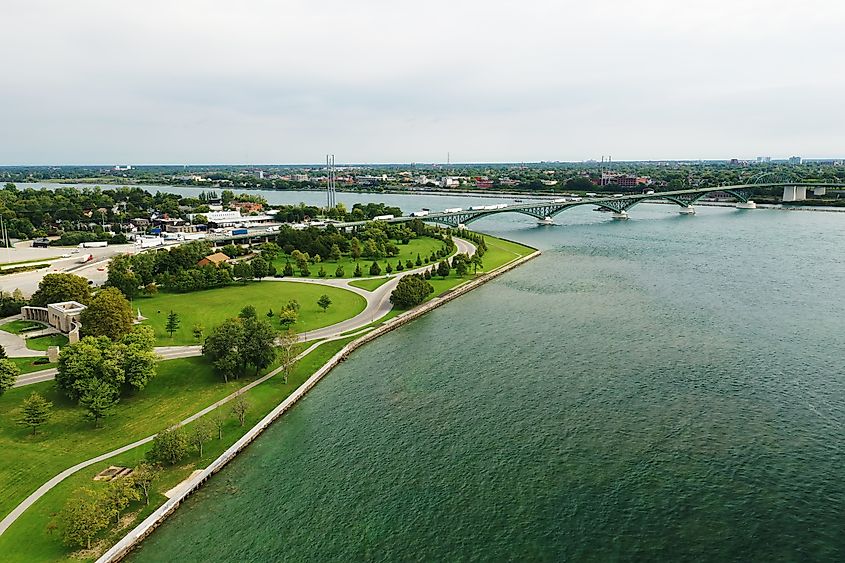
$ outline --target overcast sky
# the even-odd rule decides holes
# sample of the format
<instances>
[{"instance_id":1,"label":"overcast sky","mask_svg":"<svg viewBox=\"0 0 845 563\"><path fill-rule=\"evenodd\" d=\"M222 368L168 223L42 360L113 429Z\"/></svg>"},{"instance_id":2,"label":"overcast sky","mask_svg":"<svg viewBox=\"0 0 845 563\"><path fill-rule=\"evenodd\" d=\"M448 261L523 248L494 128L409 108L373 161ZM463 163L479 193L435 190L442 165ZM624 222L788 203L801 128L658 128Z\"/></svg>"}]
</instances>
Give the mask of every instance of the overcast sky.
<instances>
[{"instance_id":1,"label":"overcast sky","mask_svg":"<svg viewBox=\"0 0 845 563\"><path fill-rule=\"evenodd\" d=\"M168 1L6 0L0 13L0 164L312 163L333 151L339 162L444 162L448 151L453 162L582 160L611 154L615 160L651 159L845 156L845 2L834 0L580 0L426 0L310 0Z\"/></svg>"}]
</instances>

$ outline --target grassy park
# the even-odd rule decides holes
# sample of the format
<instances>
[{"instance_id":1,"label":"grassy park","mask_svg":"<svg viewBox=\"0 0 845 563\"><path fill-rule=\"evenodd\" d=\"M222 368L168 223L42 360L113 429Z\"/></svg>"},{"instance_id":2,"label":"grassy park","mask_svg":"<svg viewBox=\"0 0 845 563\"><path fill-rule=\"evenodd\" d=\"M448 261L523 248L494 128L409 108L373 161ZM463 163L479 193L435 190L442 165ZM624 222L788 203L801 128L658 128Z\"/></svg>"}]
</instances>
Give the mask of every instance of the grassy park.
<instances>
[{"instance_id":1,"label":"grassy park","mask_svg":"<svg viewBox=\"0 0 845 563\"><path fill-rule=\"evenodd\" d=\"M532 253L535 249L519 244L485 235L484 239L487 246L487 250L483 257L483 267L478 270L477 275L494 270L514 260ZM477 277L471 271L463 277L458 276L453 268L449 275L445 279L435 275L428 281L434 288L434 292L428 297L430 299Z\"/></svg>"},{"instance_id":2,"label":"grassy park","mask_svg":"<svg viewBox=\"0 0 845 563\"><path fill-rule=\"evenodd\" d=\"M15 456L0 456L0 514L4 515L38 486L62 470L84 460L156 432L179 421L232 392L252 379L241 379L225 384L216 376L208 363L201 358L188 358L160 362L157 375L143 391L132 397L122 399L114 412L99 429L83 417L84 409L60 393L52 381L10 389L0 397L0 449L17 452ZM34 390L53 403L53 415L49 422L33 437L25 427L16 423L20 405Z\"/></svg>"},{"instance_id":3,"label":"grassy park","mask_svg":"<svg viewBox=\"0 0 845 563\"><path fill-rule=\"evenodd\" d=\"M99 429L83 417L84 409L60 394L52 381L8 390L0 399L0 446L16 455L0 457L0 519L45 481L75 464L163 430L253 381L254 376L223 383L208 361L200 357L159 362L157 375L142 391L121 400ZM160 345L196 344L191 329L199 322L207 332L248 305L253 305L261 317L271 308L275 313L292 298L301 304L299 321L293 326L296 331L312 330L347 319L364 309L365 299L351 292L333 287L283 281L262 281L182 294L160 293L152 297L138 298L132 303L133 311L139 309L155 332ZM206 466L297 387L351 338L324 343L298 363L287 384L276 376L243 394L251 405L243 428L230 414L231 404L217 409L227 419L221 441L216 436L205 446L203 460L195 453L172 468L167 466L158 480L149 507L136 501L129 509L125 522L102 537L102 549L112 544L165 500L164 493L199 468ZM78 490L85 487L105 487L104 483L92 481L95 474L111 465L134 466L151 446L144 445L85 469L66 479L32 506L0 538L0 549L5 561L62 561L71 559L72 552L62 544L60 534L50 528L53 517ZM20 404L34 390L53 403L53 418L34 435L17 423ZM479 275L534 251L529 248L485 235L487 249ZM471 272L460 278L454 270L444 279L436 276L430 281L435 288L432 298L475 277ZM180 326L171 339L164 328L170 310L179 314ZM384 278L356 280L353 285L371 291L388 280ZM325 293L333 302L325 313L316 302ZM401 247L405 259L415 261L418 250ZM15 358L22 369L36 358ZM396 310L372 324L376 325L401 312ZM428 252L441 248L441 242L432 240ZM80 558L96 559L95 552ZM267 374L278 363L262 371Z\"/></svg>"},{"instance_id":4,"label":"grassy park","mask_svg":"<svg viewBox=\"0 0 845 563\"><path fill-rule=\"evenodd\" d=\"M299 320L293 325L293 329L300 332L328 326L352 317L362 311L366 305L365 300L355 293L342 289L306 283L283 282L267 280L256 282L188 293L161 293L152 297L135 299L132 304L134 312L140 307L142 316L146 317L145 323L154 329L160 346L198 344L192 333L194 324L200 323L207 332L227 319L236 316L245 305L253 305L261 317L271 310L277 313L289 300L296 299L300 305ZM171 338L165 328L170 310L179 314L180 325ZM333 302L325 312L316 304L322 294L328 295Z\"/></svg>"},{"instance_id":5,"label":"grassy park","mask_svg":"<svg viewBox=\"0 0 845 563\"><path fill-rule=\"evenodd\" d=\"M444 242L430 237L420 237L411 239L407 245L398 243L399 255L388 258L383 258L376 260L383 269L388 262L394 267L399 259L404 263L408 260L415 262L418 253L423 260L443 247ZM329 277L335 277L335 272L338 266L344 267L344 278L353 278L356 265L359 263L365 277L369 275L368 270L373 259L363 258L355 259L346 255L335 261L331 261L323 257L323 262L309 266L311 277L317 277L321 264ZM272 261L278 272L283 272L286 262L290 261L297 276L299 275L295 262L287 256L282 256Z\"/></svg>"},{"instance_id":6,"label":"grassy park","mask_svg":"<svg viewBox=\"0 0 845 563\"><path fill-rule=\"evenodd\" d=\"M224 385L213 373L210 365L201 358L162 361L158 377L152 381L139 397L121 402L115 413L100 430L95 430L90 423L81 420L81 410L51 391L52 383L39 384L9 391L0 398L0 444L7 447L13 443L30 472L40 464L46 466L33 475L16 467L23 464L0 459L0 514L5 514L41 483L75 463L159 431L229 394L253 379L243 379ZM155 484L149 507L137 502L130 510L135 515L122 529L113 531L102 543L110 545L166 500L163 493L218 456L309 377L350 339L327 342L298 362L286 385L280 377L274 377L243 394L251 405L243 428L229 414L230 405L221 406L222 414L228 417L221 441L215 438L206 444L202 459L195 453L177 466L166 468ZM80 471L59 484L22 515L0 538L0 553L4 553L4 561L71 561L71 551L62 544L58 534L48 529L53 516L76 491L84 487L103 487L104 483L92 481L95 474L111 465L133 466L143 459L150 445L144 445ZM55 403L54 419L33 438L24 429L13 424L11 412L31 390L37 390Z\"/></svg>"}]
</instances>

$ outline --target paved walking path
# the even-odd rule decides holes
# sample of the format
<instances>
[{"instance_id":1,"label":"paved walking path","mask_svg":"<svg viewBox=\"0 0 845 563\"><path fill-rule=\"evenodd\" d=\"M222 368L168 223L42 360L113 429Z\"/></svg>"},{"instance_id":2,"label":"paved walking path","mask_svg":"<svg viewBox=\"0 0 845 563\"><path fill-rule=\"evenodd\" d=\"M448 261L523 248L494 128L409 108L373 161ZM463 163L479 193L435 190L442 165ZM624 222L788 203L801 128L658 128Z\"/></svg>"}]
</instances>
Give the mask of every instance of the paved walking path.
<instances>
[{"instance_id":1,"label":"paved walking path","mask_svg":"<svg viewBox=\"0 0 845 563\"><path fill-rule=\"evenodd\" d=\"M361 313L350 319L325 328L309 332L305 341L324 339L314 343L296 357L297 362L323 343L361 334L367 331L364 327L390 311L392 306L389 301L390 293L403 275L421 272L431 265L411 270L398 275L372 292L349 286L349 280L314 280L292 279L288 281L304 281L308 283L321 283L325 285L333 285L337 282L345 282L349 289L365 296L367 300L367 308ZM71 475L87 467L115 456L152 441L155 434L79 463L61 472L42 485L9 513L0 523L0 536L4 533L25 511L59 483ZM235 392L181 421L178 425L185 425L199 418L267 380L283 370L279 367ZM164 357L172 353L176 357L185 357L201 355L201 346L174 346L155 349ZM459 252L474 253L475 245L461 239L454 239ZM29 377L38 376L46 377L42 381L54 378L56 369L26 375ZM357 328L362 330L341 337L341 333L349 332ZM52 371L52 377L45 374Z\"/></svg>"},{"instance_id":2,"label":"paved walking path","mask_svg":"<svg viewBox=\"0 0 845 563\"><path fill-rule=\"evenodd\" d=\"M61 472L42 485L9 513L0 523L0 536L4 533L26 510L59 483L71 475L87 467L115 456L152 441L157 434L153 434L116 449L79 463ZM230 401L247 391L266 381L281 372L284 367L279 367L265 375L209 406L179 422L176 426L182 426L188 424ZM296 357L297 362L315 349L326 342L346 337L346 336L319 341L313 344ZM367 331L362 329L362 333Z\"/></svg>"},{"instance_id":3,"label":"paved walking path","mask_svg":"<svg viewBox=\"0 0 845 563\"><path fill-rule=\"evenodd\" d=\"M35 357L46 356L45 352L30 349L26 347L25 339L19 335L0 330L0 344L6 352L8 357ZM0 319L0 325L17 320L21 320L21 315L20 314Z\"/></svg>"},{"instance_id":4,"label":"paved walking path","mask_svg":"<svg viewBox=\"0 0 845 563\"><path fill-rule=\"evenodd\" d=\"M374 322L390 312L392 305L389 299L399 280L405 275L422 272L432 266L428 265L390 276L390 280L380 286L373 291L369 291L350 285L350 282L368 278L338 279L304 278L265 278L264 281L303 283L332 286L351 291L364 297L367 302L365 309L358 315L327 327L301 333L300 340L306 342L336 337L344 333L361 328ZM165 360L201 356L203 346L196 345L186 346L167 346L155 348L156 353ZM18 387L54 379L57 371L53 368L20 376L13 387ZM475 252L475 246L467 241L455 238L458 253L465 253L471 255ZM44 353L35 353L36 357ZM13 357L19 354L8 354ZM0 331L0 335L7 334Z\"/></svg>"}]
</instances>

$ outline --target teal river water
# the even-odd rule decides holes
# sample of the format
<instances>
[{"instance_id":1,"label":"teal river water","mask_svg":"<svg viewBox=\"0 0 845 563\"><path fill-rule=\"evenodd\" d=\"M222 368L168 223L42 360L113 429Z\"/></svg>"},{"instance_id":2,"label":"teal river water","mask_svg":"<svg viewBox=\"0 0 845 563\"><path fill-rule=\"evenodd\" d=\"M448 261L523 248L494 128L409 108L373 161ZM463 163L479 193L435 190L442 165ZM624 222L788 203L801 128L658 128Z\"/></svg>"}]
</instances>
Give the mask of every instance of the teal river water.
<instances>
[{"instance_id":1,"label":"teal river water","mask_svg":"<svg viewBox=\"0 0 845 563\"><path fill-rule=\"evenodd\" d=\"M182 507L131 556L132 561L398 561L582 560L761 561L845 561L845 301L845 214L701 208L695 217L679 217L675 206L640 205L624 223L586 209L559 214L557 227L536 227L526 218L506 216L479 221L474 228L537 246L544 254L539 258L356 352L261 438ZM421 198L416 205L451 206L453 198ZM284 195L294 201L319 194ZM368 199L390 201L399 196L374 196Z\"/></svg>"}]
</instances>

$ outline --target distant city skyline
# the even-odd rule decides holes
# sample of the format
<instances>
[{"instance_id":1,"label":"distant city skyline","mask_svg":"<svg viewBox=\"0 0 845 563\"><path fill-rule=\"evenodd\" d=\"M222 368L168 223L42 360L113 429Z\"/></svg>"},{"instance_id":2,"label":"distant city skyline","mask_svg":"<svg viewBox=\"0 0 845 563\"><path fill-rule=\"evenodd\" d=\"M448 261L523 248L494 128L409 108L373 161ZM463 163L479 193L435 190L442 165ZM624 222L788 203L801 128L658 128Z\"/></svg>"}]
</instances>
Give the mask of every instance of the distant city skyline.
<instances>
[{"instance_id":1,"label":"distant city skyline","mask_svg":"<svg viewBox=\"0 0 845 563\"><path fill-rule=\"evenodd\" d=\"M845 93L845 76L838 72L845 5L823 1L710 0L680 4L666 0L608 1L599 4L527 0L518 5L464 0L433 0L420 9L382 0L307 2L152 1L141 4L36 0L4 7L6 26L0 40L5 57L0 87L0 165L171 164L318 164L328 151L341 163L444 163L449 153L452 164L555 161L578 162L612 154L615 161L756 159L841 158L845 148L845 114L839 107Z\"/></svg>"}]
</instances>

